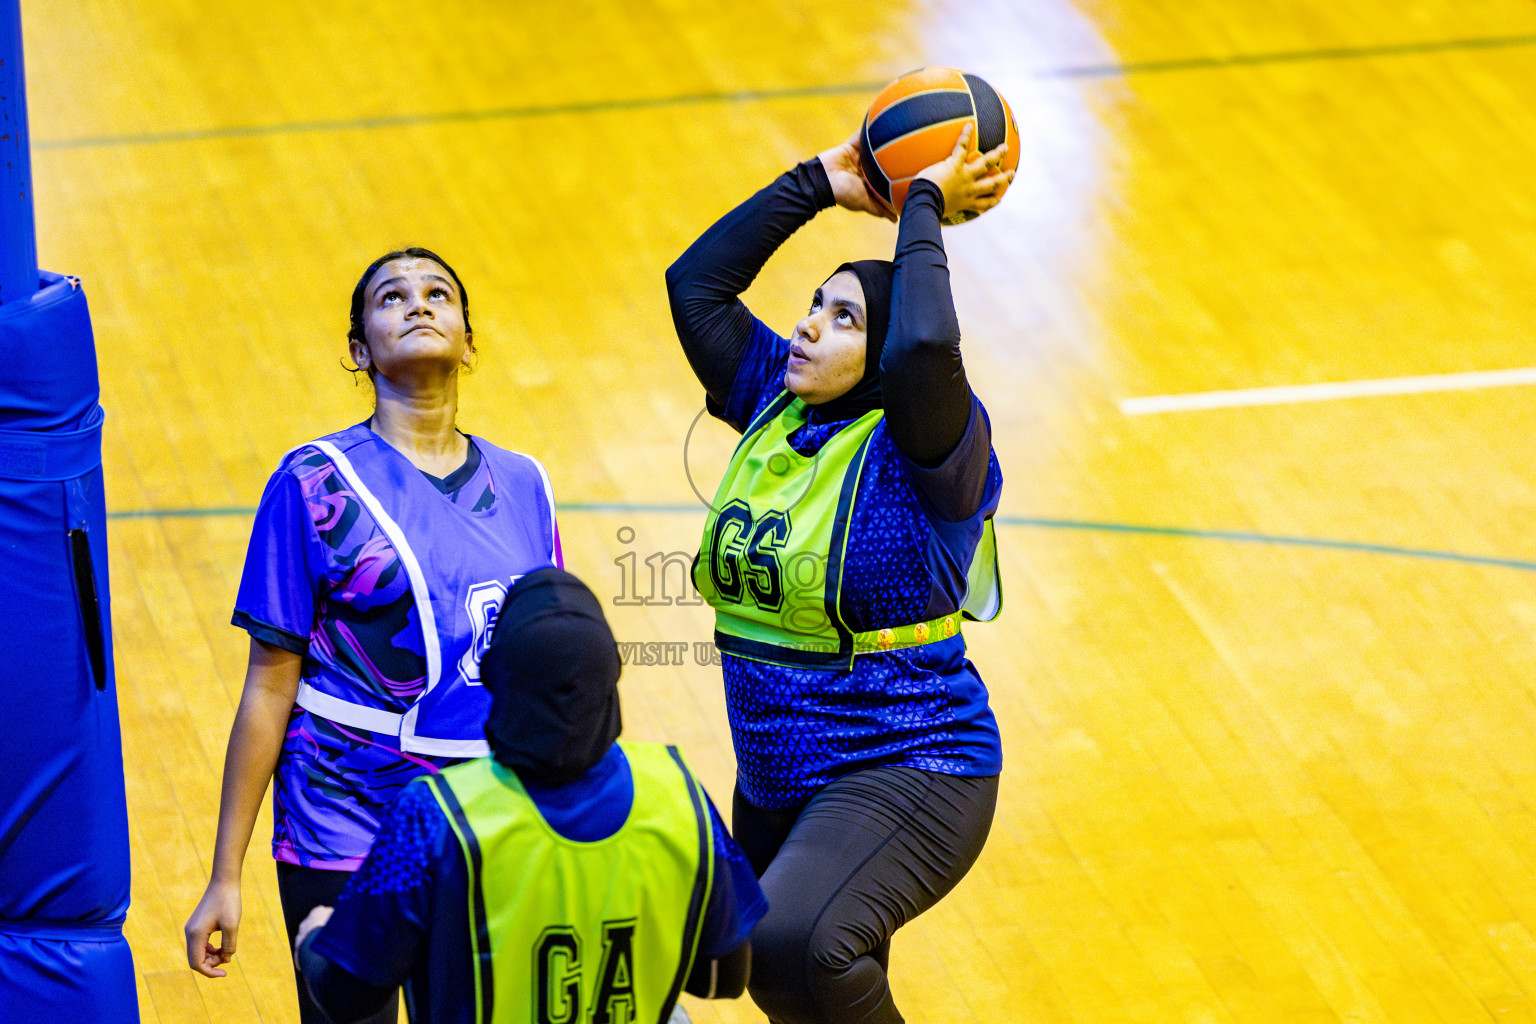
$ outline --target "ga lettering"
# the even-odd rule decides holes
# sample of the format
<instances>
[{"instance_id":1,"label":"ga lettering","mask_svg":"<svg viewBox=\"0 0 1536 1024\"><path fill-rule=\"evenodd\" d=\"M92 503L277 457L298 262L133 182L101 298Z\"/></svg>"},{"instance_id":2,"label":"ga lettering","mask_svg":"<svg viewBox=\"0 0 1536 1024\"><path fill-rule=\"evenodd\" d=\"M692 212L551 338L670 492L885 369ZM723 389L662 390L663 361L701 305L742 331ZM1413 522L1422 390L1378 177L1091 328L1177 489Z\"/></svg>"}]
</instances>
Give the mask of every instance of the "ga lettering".
<instances>
[{"instance_id":1,"label":"ga lettering","mask_svg":"<svg viewBox=\"0 0 1536 1024\"><path fill-rule=\"evenodd\" d=\"M636 929L636 919L603 922L602 959L595 993L587 1004L581 986L582 942L576 930L568 926L555 926L544 930L534 948L535 1002L533 1020L539 1024L633 1024L637 1011L634 983L633 935Z\"/></svg>"}]
</instances>

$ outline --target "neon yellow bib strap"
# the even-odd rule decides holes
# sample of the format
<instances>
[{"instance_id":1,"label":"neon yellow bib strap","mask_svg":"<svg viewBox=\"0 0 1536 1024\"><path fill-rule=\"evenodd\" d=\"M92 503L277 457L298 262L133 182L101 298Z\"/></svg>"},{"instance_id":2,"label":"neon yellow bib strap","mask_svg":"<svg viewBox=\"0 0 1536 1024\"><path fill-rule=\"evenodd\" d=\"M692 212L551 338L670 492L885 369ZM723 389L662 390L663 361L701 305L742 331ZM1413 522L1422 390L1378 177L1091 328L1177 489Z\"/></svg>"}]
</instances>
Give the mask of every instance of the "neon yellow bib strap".
<instances>
[{"instance_id":1,"label":"neon yellow bib strap","mask_svg":"<svg viewBox=\"0 0 1536 1024\"><path fill-rule=\"evenodd\" d=\"M714 884L714 853L713 824L706 806L703 790L688 768L677 745L669 745L664 748L681 773L686 784L696 823L698 836L698 868L682 935L682 956L660 1018L663 1022L669 1017L695 960L702 933L708 898Z\"/></svg>"},{"instance_id":2,"label":"neon yellow bib strap","mask_svg":"<svg viewBox=\"0 0 1536 1024\"><path fill-rule=\"evenodd\" d=\"M467 884L465 909L468 917L475 1000L475 1022L485 1022L493 1001L491 945L481 886L479 882L481 871L481 851L474 831L465 817L464 811L452 789L438 772L424 777L453 831L465 862Z\"/></svg>"}]
</instances>

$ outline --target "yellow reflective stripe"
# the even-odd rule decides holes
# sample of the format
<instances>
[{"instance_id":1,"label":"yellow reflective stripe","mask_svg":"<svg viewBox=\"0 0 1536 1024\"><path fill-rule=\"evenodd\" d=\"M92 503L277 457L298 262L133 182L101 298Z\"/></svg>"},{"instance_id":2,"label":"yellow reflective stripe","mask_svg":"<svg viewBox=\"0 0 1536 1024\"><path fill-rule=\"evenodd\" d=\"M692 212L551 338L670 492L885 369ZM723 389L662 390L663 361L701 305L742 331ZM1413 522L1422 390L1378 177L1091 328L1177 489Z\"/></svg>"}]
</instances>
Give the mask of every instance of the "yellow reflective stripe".
<instances>
[{"instance_id":1,"label":"yellow reflective stripe","mask_svg":"<svg viewBox=\"0 0 1536 1024\"><path fill-rule=\"evenodd\" d=\"M909 648L938 642L961 634L961 617L958 613L922 622L856 633L853 636L855 654L864 654L903 648Z\"/></svg>"}]
</instances>

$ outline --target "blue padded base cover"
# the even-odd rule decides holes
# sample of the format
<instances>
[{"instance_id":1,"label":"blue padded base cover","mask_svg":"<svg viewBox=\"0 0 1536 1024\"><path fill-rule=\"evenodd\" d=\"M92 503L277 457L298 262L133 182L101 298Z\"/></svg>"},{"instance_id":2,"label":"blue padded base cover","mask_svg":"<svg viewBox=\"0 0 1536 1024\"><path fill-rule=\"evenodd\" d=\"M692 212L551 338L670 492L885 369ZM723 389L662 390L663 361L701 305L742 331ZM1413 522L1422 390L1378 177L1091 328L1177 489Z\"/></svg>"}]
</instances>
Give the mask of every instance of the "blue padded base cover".
<instances>
[{"instance_id":1,"label":"blue padded base cover","mask_svg":"<svg viewBox=\"0 0 1536 1024\"><path fill-rule=\"evenodd\" d=\"M0 489L0 738L0 1020L7 1022L138 1021L132 955L121 931L129 900L128 829L115 680L112 672L105 507L97 436L94 459L81 459L82 446L100 423L95 352L85 294L75 281L48 274L33 299L0 304ZM98 688L87 647L68 534L71 529L85 531L100 609L106 686Z\"/></svg>"}]
</instances>

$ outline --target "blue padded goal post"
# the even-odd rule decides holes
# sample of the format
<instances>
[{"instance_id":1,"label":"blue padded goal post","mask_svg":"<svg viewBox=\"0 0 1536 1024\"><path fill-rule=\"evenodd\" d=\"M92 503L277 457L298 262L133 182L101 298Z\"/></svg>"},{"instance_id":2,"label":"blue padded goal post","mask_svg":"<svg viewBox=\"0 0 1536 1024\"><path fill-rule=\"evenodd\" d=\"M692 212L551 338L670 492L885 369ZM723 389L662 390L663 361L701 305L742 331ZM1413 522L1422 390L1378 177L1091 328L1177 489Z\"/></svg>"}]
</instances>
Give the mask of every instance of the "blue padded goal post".
<instances>
[{"instance_id":1,"label":"blue padded goal post","mask_svg":"<svg viewBox=\"0 0 1536 1024\"><path fill-rule=\"evenodd\" d=\"M138 1020L133 960L122 930L129 901L129 843L112 645L100 435L102 421L95 349L85 294L78 280L37 269L19 0L0 0L0 730L0 1019L10 1024L62 1024L71 1020L127 1024Z\"/></svg>"}]
</instances>

